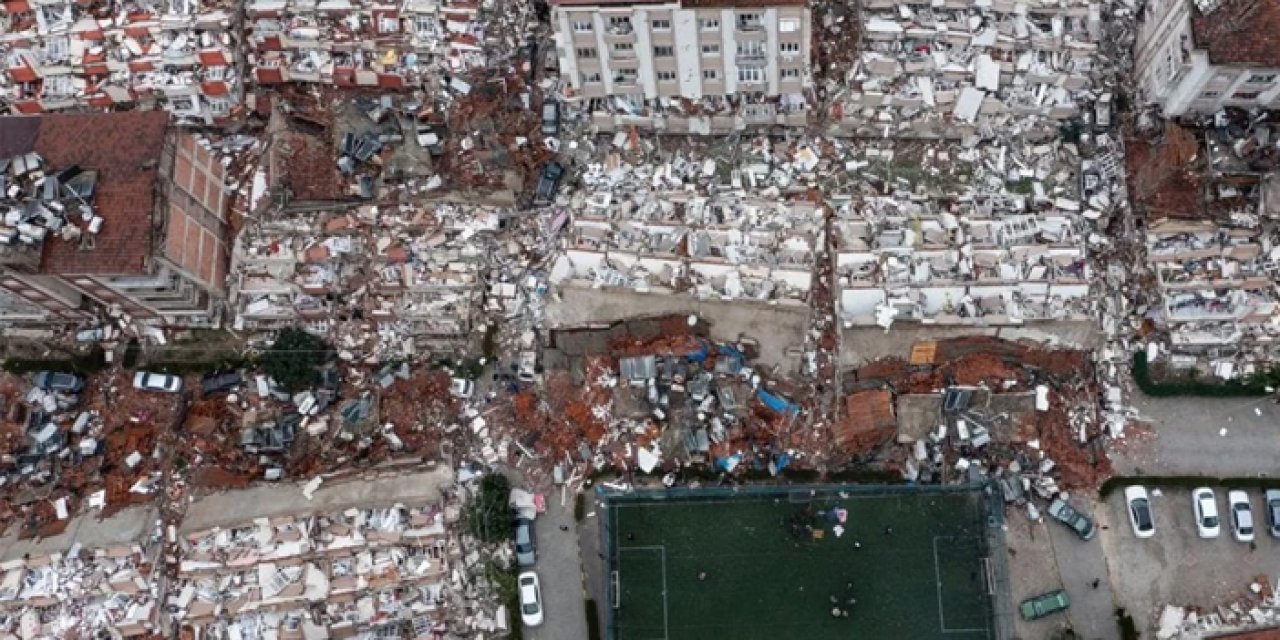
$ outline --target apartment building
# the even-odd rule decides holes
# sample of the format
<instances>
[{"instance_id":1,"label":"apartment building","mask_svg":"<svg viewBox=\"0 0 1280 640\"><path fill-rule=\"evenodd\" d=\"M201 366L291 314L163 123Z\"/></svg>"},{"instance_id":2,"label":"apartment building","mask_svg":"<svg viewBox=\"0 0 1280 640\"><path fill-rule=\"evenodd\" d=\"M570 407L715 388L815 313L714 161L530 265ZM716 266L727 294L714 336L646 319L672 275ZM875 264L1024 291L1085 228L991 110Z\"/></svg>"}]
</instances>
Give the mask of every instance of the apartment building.
<instances>
[{"instance_id":1,"label":"apartment building","mask_svg":"<svg viewBox=\"0 0 1280 640\"><path fill-rule=\"evenodd\" d=\"M1149 0L1143 7L1135 49L1135 71L1144 102L1158 105L1166 117L1209 115L1224 107L1280 108L1280 47L1276 46L1273 35L1280 32L1280 4L1250 0Z\"/></svg>"},{"instance_id":2,"label":"apartment building","mask_svg":"<svg viewBox=\"0 0 1280 640\"><path fill-rule=\"evenodd\" d=\"M225 166L191 134L171 128L165 110L100 114L52 114L40 116L0 118L0 165L6 187L0 202L0 325L45 325L91 319L103 311L123 315L137 322L169 326L210 326L218 324L229 253L229 201Z\"/></svg>"},{"instance_id":3,"label":"apartment building","mask_svg":"<svg viewBox=\"0 0 1280 640\"><path fill-rule=\"evenodd\" d=\"M811 14L804 1L736 2L729 0L685 0L674 2L647 2L604 0L553 0L552 22L556 35L561 74L571 87L574 99L582 101L592 114L593 123L605 129L636 125L679 133L719 133L755 125L804 125L805 91L811 84Z\"/></svg>"}]
</instances>

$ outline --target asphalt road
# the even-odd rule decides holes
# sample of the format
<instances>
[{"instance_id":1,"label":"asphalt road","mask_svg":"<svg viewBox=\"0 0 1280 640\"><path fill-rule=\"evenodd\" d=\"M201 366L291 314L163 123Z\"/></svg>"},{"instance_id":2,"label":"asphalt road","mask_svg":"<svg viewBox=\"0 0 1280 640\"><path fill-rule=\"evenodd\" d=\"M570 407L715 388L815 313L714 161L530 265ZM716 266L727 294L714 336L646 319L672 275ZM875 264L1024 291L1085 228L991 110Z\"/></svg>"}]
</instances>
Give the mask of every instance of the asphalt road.
<instances>
[{"instance_id":1,"label":"asphalt road","mask_svg":"<svg viewBox=\"0 0 1280 640\"><path fill-rule=\"evenodd\" d=\"M1071 601L1070 609L1066 613L1073 629L1080 638L1087 640L1110 640L1119 638L1119 630L1114 617L1115 606L1104 548L1097 535L1090 541L1081 540L1074 532L1058 522L1046 517L1046 529L1055 558L1062 586L1067 591ZM1098 505L1090 498L1073 497L1071 503L1094 518L1102 534L1101 526L1109 526L1110 517L1105 504Z\"/></svg>"},{"instance_id":2,"label":"asphalt road","mask_svg":"<svg viewBox=\"0 0 1280 640\"><path fill-rule=\"evenodd\" d=\"M547 510L535 520L535 533L537 537L537 560L534 568L539 575L544 603L544 623L539 627L525 630L524 637L533 640L588 640L584 606L582 566L579 557L578 529L574 520L572 494L564 508L560 504L560 495L557 489L546 494Z\"/></svg>"},{"instance_id":3,"label":"asphalt road","mask_svg":"<svg viewBox=\"0 0 1280 640\"><path fill-rule=\"evenodd\" d=\"M1150 422L1155 434L1125 447L1126 451L1111 455L1117 472L1128 475L1134 474L1239 476L1280 475L1280 457L1274 455L1280 442L1280 407L1269 398L1150 398L1135 393L1133 403L1141 418Z\"/></svg>"}]
</instances>

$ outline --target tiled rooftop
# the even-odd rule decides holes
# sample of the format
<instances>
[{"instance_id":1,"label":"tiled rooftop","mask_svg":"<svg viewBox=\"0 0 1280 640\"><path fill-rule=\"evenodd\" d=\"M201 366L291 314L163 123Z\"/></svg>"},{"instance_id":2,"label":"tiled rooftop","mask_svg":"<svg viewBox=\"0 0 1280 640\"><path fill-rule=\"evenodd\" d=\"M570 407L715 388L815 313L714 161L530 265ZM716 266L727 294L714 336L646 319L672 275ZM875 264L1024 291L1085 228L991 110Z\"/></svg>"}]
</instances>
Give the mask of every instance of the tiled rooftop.
<instances>
[{"instance_id":1,"label":"tiled rooftop","mask_svg":"<svg viewBox=\"0 0 1280 640\"><path fill-rule=\"evenodd\" d=\"M168 118L166 111L149 111L106 114L54 114L41 116L34 149L49 166L62 168L74 165L100 172L93 206L105 222L93 249L82 250L72 243L55 240L44 244L41 272L51 274L142 274L144 258L152 253L151 221L156 181Z\"/></svg>"}]
</instances>

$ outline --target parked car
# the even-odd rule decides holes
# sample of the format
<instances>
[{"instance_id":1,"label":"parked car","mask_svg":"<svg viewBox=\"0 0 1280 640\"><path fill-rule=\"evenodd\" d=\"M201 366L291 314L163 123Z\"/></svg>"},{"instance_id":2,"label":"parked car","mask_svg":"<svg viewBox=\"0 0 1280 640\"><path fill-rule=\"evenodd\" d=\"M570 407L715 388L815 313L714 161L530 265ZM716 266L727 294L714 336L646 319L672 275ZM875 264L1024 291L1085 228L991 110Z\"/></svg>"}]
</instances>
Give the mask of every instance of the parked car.
<instances>
[{"instance_id":1,"label":"parked car","mask_svg":"<svg viewBox=\"0 0 1280 640\"><path fill-rule=\"evenodd\" d=\"M1124 494L1128 513L1135 536L1139 538L1148 538L1154 536L1155 528L1152 509L1148 493L1144 487L1135 485L1126 487Z\"/></svg>"},{"instance_id":2,"label":"parked car","mask_svg":"<svg viewBox=\"0 0 1280 640\"><path fill-rule=\"evenodd\" d=\"M529 571L518 574L518 583L522 621L526 626L535 627L541 625L543 621L543 608L541 599L539 578L535 572Z\"/></svg>"},{"instance_id":3,"label":"parked car","mask_svg":"<svg viewBox=\"0 0 1280 640\"><path fill-rule=\"evenodd\" d=\"M1268 523L1268 528L1271 535L1276 538L1280 538L1280 490L1274 489L1266 491L1264 495L1265 507Z\"/></svg>"},{"instance_id":4,"label":"parked car","mask_svg":"<svg viewBox=\"0 0 1280 640\"><path fill-rule=\"evenodd\" d=\"M450 386L450 393L455 397L466 399L470 398L474 391L474 382L464 378L452 378Z\"/></svg>"},{"instance_id":5,"label":"parked car","mask_svg":"<svg viewBox=\"0 0 1280 640\"><path fill-rule=\"evenodd\" d=\"M85 382L81 376L71 373L43 371L36 374L34 380L35 386L43 390L70 393L77 393L84 388Z\"/></svg>"},{"instance_id":6,"label":"parked car","mask_svg":"<svg viewBox=\"0 0 1280 640\"><path fill-rule=\"evenodd\" d=\"M243 377L237 372L231 372L210 374L203 377L201 381L202 392L204 396L209 396L221 393L226 393L239 386L243 381Z\"/></svg>"},{"instance_id":7,"label":"parked car","mask_svg":"<svg viewBox=\"0 0 1280 640\"><path fill-rule=\"evenodd\" d=\"M1231 513L1233 534L1237 541L1250 542L1254 540L1254 520L1251 506L1246 492L1241 490L1232 490L1227 493L1229 509Z\"/></svg>"},{"instance_id":8,"label":"parked car","mask_svg":"<svg viewBox=\"0 0 1280 640\"><path fill-rule=\"evenodd\" d=\"M1019 608L1021 614L1024 619L1029 621L1039 619L1055 613L1063 611L1069 608L1070 600L1065 590L1056 590L1023 601Z\"/></svg>"},{"instance_id":9,"label":"parked car","mask_svg":"<svg viewBox=\"0 0 1280 640\"><path fill-rule=\"evenodd\" d=\"M560 103L554 100L547 100L543 102L541 116L541 133L546 137L555 137L559 135L560 129Z\"/></svg>"},{"instance_id":10,"label":"parked car","mask_svg":"<svg viewBox=\"0 0 1280 640\"><path fill-rule=\"evenodd\" d=\"M529 567L534 565L536 561L536 544L534 536L534 524L532 520L525 518L517 518L515 529L515 543L517 564L521 567Z\"/></svg>"},{"instance_id":11,"label":"parked car","mask_svg":"<svg viewBox=\"0 0 1280 640\"><path fill-rule=\"evenodd\" d=\"M1092 520L1069 505L1066 501L1056 497L1047 508L1050 516L1066 525L1074 531L1085 541L1092 539L1096 533L1096 526Z\"/></svg>"},{"instance_id":12,"label":"parked car","mask_svg":"<svg viewBox=\"0 0 1280 640\"><path fill-rule=\"evenodd\" d=\"M553 161L544 166L535 190L533 204L537 206L543 206L551 204L554 200L564 173L564 167L558 162Z\"/></svg>"},{"instance_id":13,"label":"parked car","mask_svg":"<svg viewBox=\"0 0 1280 640\"><path fill-rule=\"evenodd\" d=\"M1219 537L1220 532L1220 519L1216 504L1216 497L1213 491L1206 487L1200 487L1192 491L1193 507L1199 537L1207 539Z\"/></svg>"},{"instance_id":14,"label":"parked car","mask_svg":"<svg viewBox=\"0 0 1280 640\"><path fill-rule=\"evenodd\" d=\"M164 392L169 393L177 393L181 391L183 386L182 379L177 376L166 374L140 371L135 374L133 381L133 386L137 389L148 391Z\"/></svg>"}]
</instances>

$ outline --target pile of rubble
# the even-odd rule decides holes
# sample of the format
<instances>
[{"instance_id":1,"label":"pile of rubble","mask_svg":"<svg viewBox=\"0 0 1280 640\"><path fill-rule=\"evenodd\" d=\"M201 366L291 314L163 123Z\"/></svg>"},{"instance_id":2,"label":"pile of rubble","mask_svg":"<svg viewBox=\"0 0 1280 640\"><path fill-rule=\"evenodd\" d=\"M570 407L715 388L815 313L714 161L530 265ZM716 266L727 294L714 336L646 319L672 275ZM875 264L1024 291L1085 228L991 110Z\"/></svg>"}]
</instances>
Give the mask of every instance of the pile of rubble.
<instances>
[{"instance_id":1,"label":"pile of rubble","mask_svg":"<svg viewBox=\"0 0 1280 640\"><path fill-rule=\"evenodd\" d=\"M445 632L461 586L450 569L461 560L462 550L448 532L460 513L456 504L417 507L353 508L340 513L262 518L243 525L182 533L182 557L176 582L168 590L166 613L180 628L201 635L238 637L301 631L302 635L372 635L419 638L436 637Z\"/></svg>"},{"instance_id":2,"label":"pile of rubble","mask_svg":"<svg viewBox=\"0 0 1280 640\"><path fill-rule=\"evenodd\" d=\"M107 630L121 637L140 637L159 632L157 603L152 572L154 557L137 544L92 550L82 549L78 544L64 552L25 557L0 564L0 630L20 638L89 637Z\"/></svg>"}]
</instances>

